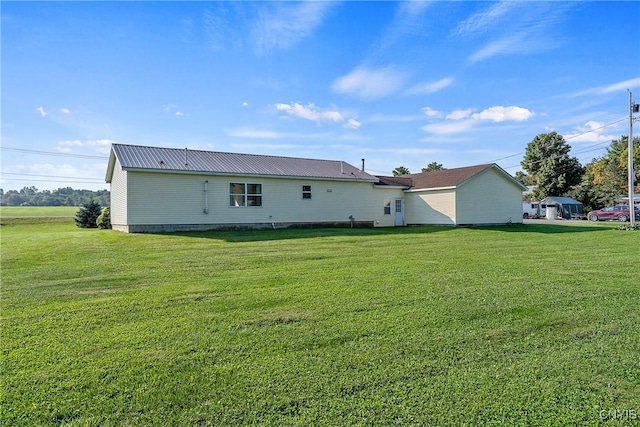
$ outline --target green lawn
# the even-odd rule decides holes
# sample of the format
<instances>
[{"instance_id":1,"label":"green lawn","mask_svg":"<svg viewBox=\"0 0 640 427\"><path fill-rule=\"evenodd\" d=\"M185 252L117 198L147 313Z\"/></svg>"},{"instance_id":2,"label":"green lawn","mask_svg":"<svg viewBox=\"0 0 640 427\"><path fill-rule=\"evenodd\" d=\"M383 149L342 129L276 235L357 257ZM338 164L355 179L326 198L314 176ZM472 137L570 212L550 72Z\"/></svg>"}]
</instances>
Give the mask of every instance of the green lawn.
<instances>
[{"instance_id":1,"label":"green lawn","mask_svg":"<svg viewBox=\"0 0 640 427\"><path fill-rule=\"evenodd\" d=\"M124 425L294 425L321 426L374 425L558 425L634 425L640 421L640 232L615 230L615 224L561 223L472 229L435 227L359 229L277 230L146 235L129 235L108 230L78 229L71 219L53 223L8 223L2 226L2 382L1 425L119 426Z\"/></svg>"},{"instance_id":2,"label":"green lawn","mask_svg":"<svg viewBox=\"0 0 640 427\"><path fill-rule=\"evenodd\" d=\"M4 218L42 217L74 217L77 212L80 208L71 206L2 206L0 209L0 216Z\"/></svg>"}]
</instances>

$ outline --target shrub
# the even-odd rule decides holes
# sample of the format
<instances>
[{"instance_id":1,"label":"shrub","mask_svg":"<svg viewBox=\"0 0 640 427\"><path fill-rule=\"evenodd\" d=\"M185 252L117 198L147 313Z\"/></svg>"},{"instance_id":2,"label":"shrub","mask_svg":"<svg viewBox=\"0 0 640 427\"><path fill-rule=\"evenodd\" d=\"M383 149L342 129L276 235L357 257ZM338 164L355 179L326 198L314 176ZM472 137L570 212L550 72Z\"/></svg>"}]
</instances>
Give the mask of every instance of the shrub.
<instances>
[{"instance_id":1,"label":"shrub","mask_svg":"<svg viewBox=\"0 0 640 427\"><path fill-rule=\"evenodd\" d=\"M107 207L103 208L101 213L98 217L96 221L97 227L100 229L111 229L110 212L110 207Z\"/></svg>"},{"instance_id":2,"label":"shrub","mask_svg":"<svg viewBox=\"0 0 640 427\"><path fill-rule=\"evenodd\" d=\"M84 204L78 211L75 216L75 221L77 226L81 228L97 228L96 220L100 216L101 212L101 206L96 201L92 201L92 202Z\"/></svg>"}]
</instances>

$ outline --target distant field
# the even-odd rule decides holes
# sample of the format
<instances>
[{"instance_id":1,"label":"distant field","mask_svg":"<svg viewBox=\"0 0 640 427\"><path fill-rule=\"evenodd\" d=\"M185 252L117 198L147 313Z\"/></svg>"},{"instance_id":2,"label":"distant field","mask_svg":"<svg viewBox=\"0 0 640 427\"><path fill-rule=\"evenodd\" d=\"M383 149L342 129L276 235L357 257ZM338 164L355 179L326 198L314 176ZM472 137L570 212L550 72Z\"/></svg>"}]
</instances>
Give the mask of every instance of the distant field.
<instances>
[{"instance_id":1,"label":"distant field","mask_svg":"<svg viewBox=\"0 0 640 427\"><path fill-rule=\"evenodd\" d=\"M0 216L8 218L17 217L74 217L76 213L80 208L71 206L2 206L0 209Z\"/></svg>"},{"instance_id":2,"label":"distant field","mask_svg":"<svg viewBox=\"0 0 640 427\"><path fill-rule=\"evenodd\" d=\"M2 227L2 311L0 421L2 425L118 426L123 425L221 426L252 425L287 426L415 425L420 426L562 426L637 425L640 412L640 308L639 232L617 230L610 224L575 222L482 228L423 227L378 229L277 230L136 235L104 230L76 228L72 221L55 224L34 222Z\"/></svg>"}]
</instances>

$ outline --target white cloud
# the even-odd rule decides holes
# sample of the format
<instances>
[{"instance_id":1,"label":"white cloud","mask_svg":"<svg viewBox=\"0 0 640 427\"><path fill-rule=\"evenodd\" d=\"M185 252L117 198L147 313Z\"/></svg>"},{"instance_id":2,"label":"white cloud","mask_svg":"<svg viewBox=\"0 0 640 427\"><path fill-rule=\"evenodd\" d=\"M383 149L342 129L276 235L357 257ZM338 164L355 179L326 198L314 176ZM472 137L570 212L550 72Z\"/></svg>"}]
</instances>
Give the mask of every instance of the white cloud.
<instances>
[{"instance_id":1,"label":"white cloud","mask_svg":"<svg viewBox=\"0 0 640 427\"><path fill-rule=\"evenodd\" d=\"M420 129L433 134L444 135L460 133L465 132L469 130L475 126L476 121L471 119L465 120L460 120L453 122L446 122L430 124L424 126Z\"/></svg>"},{"instance_id":2,"label":"white cloud","mask_svg":"<svg viewBox=\"0 0 640 427\"><path fill-rule=\"evenodd\" d=\"M99 139L101 140L89 141L87 145L95 148L97 152L105 154L109 153L112 144L116 143L118 142L108 139Z\"/></svg>"},{"instance_id":3,"label":"white cloud","mask_svg":"<svg viewBox=\"0 0 640 427\"><path fill-rule=\"evenodd\" d=\"M322 23L325 17L333 6L333 2L317 1L300 3L278 2L266 2L253 25L253 35L258 53L268 53L276 48L283 49L290 48L311 35Z\"/></svg>"},{"instance_id":4,"label":"white cloud","mask_svg":"<svg viewBox=\"0 0 640 427\"><path fill-rule=\"evenodd\" d=\"M47 113L41 105L40 107L36 108L36 111L42 116L40 117L45 117L48 113L48 111Z\"/></svg>"},{"instance_id":5,"label":"white cloud","mask_svg":"<svg viewBox=\"0 0 640 427\"><path fill-rule=\"evenodd\" d=\"M573 97L589 95L594 95L592 94L600 95L612 93L640 87L640 77L637 77L608 85L591 88L578 92L568 95L569 97Z\"/></svg>"},{"instance_id":6,"label":"white cloud","mask_svg":"<svg viewBox=\"0 0 640 427\"><path fill-rule=\"evenodd\" d=\"M640 87L640 77L631 79L620 82L607 86L600 88L599 93L605 94L629 89L635 87Z\"/></svg>"},{"instance_id":7,"label":"white cloud","mask_svg":"<svg viewBox=\"0 0 640 427\"><path fill-rule=\"evenodd\" d=\"M345 119L340 112L335 110L321 111L313 104L310 103L304 106L299 103L283 104L285 103L275 104L276 109L284 112L291 116L301 118L312 121L319 122L327 121L334 122L341 122Z\"/></svg>"},{"instance_id":8,"label":"white cloud","mask_svg":"<svg viewBox=\"0 0 640 427\"><path fill-rule=\"evenodd\" d=\"M240 128L238 129L232 129L227 131L227 135L232 137L245 138L270 139L274 139L281 138L282 134L274 131L266 130L260 130Z\"/></svg>"},{"instance_id":9,"label":"white cloud","mask_svg":"<svg viewBox=\"0 0 640 427\"><path fill-rule=\"evenodd\" d=\"M441 112L437 110L435 110L430 107L425 107L421 109L421 110L426 116L432 118L441 116Z\"/></svg>"},{"instance_id":10,"label":"white cloud","mask_svg":"<svg viewBox=\"0 0 640 427\"><path fill-rule=\"evenodd\" d=\"M61 141L57 143L56 150L62 153L73 153L74 149L79 148L86 147L90 147L95 149L93 150L101 154L108 154L112 144L116 143L118 142L108 139L101 139L97 140L83 141L77 140L73 140Z\"/></svg>"},{"instance_id":11,"label":"white cloud","mask_svg":"<svg viewBox=\"0 0 640 427\"><path fill-rule=\"evenodd\" d=\"M615 135L605 134L607 125L605 123L594 121L588 121L582 126L575 127L574 133L566 134L565 133L564 138L572 143L576 142L579 143L585 142L589 143L602 142L608 142L617 139Z\"/></svg>"},{"instance_id":12,"label":"white cloud","mask_svg":"<svg viewBox=\"0 0 640 427\"><path fill-rule=\"evenodd\" d=\"M345 128L353 129L357 129L361 127L362 123L361 122L357 120L352 118L353 119L349 119L344 125Z\"/></svg>"},{"instance_id":13,"label":"white cloud","mask_svg":"<svg viewBox=\"0 0 640 427\"><path fill-rule=\"evenodd\" d=\"M382 38L378 41L378 54L399 45L407 36L411 36L420 33L421 29L425 24L424 14L431 2L423 1L404 1L398 3L393 19L388 27L384 30Z\"/></svg>"},{"instance_id":14,"label":"white cloud","mask_svg":"<svg viewBox=\"0 0 640 427\"><path fill-rule=\"evenodd\" d=\"M469 62L474 63L479 62L501 54L518 53L523 53L523 36L522 32L517 34L509 35L489 43L474 53L469 58Z\"/></svg>"},{"instance_id":15,"label":"white cloud","mask_svg":"<svg viewBox=\"0 0 640 427\"><path fill-rule=\"evenodd\" d=\"M409 122L422 119L422 115L417 114L401 115L376 114L375 114L368 119L368 122L374 123L400 123Z\"/></svg>"},{"instance_id":16,"label":"white cloud","mask_svg":"<svg viewBox=\"0 0 640 427\"><path fill-rule=\"evenodd\" d=\"M310 134L296 133L287 133L249 128L235 128L226 130L227 135L231 137L257 139L285 139L289 138L300 139L305 139L326 138L328 135L324 133L314 133Z\"/></svg>"},{"instance_id":17,"label":"white cloud","mask_svg":"<svg viewBox=\"0 0 640 427\"><path fill-rule=\"evenodd\" d=\"M455 110L445 116L446 120L459 120L467 118L471 116L473 110L469 109L464 109L466 110Z\"/></svg>"},{"instance_id":18,"label":"white cloud","mask_svg":"<svg viewBox=\"0 0 640 427\"><path fill-rule=\"evenodd\" d=\"M178 110L178 106L175 104L170 104L163 106L163 110L168 113L172 113L176 116L184 116L185 114L181 111Z\"/></svg>"},{"instance_id":19,"label":"white cloud","mask_svg":"<svg viewBox=\"0 0 640 427\"><path fill-rule=\"evenodd\" d=\"M517 2L509 1L503 1L492 4L486 9L474 14L470 16L459 24L454 31L455 34L462 35L475 34L484 32L493 27L499 25L502 21L503 17L505 17L517 6Z\"/></svg>"},{"instance_id":20,"label":"white cloud","mask_svg":"<svg viewBox=\"0 0 640 427\"><path fill-rule=\"evenodd\" d=\"M248 102L247 103L246 101L242 103L243 108L244 107L247 107L249 105Z\"/></svg>"},{"instance_id":21,"label":"white cloud","mask_svg":"<svg viewBox=\"0 0 640 427\"><path fill-rule=\"evenodd\" d=\"M71 111L67 108L62 108L61 107L60 112L63 114L67 115L71 114Z\"/></svg>"},{"instance_id":22,"label":"white cloud","mask_svg":"<svg viewBox=\"0 0 640 427\"><path fill-rule=\"evenodd\" d=\"M229 43L231 39L237 42L240 39L238 30L231 24L230 16L238 15L235 10L228 10L235 4L224 2L212 4L211 8L205 10L202 17L208 47L216 51L223 50ZM182 21L185 36L188 40L191 36L192 30L192 22L188 19Z\"/></svg>"},{"instance_id":23,"label":"white cloud","mask_svg":"<svg viewBox=\"0 0 640 427\"><path fill-rule=\"evenodd\" d=\"M82 147L83 143L79 140L68 140L66 141L62 141L58 142L56 147L56 151L63 153L69 153L73 152L73 148L78 147Z\"/></svg>"},{"instance_id":24,"label":"white cloud","mask_svg":"<svg viewBox=\"0 0 640 427\"><path fill-rule=\"evenodd\" d=\"M408 90L408 94L413 95L424 94L428 94L435 93L444 89L450 86L454 82L454 78L451 76L439 80L434 82L427 83L414 86Z\"/></svg>"},{"instance_id":25,"label":"white cloud","mask_svg":"<svg viewBox=\"0 0 640 427\"><path fill-rule=\"evenodd\" d=\"M355 96L365 100L371 100L381 98L391 94L400 89L406 80L406 76L394 68L390 66L379 69L370 69L363 67L358 67L346 75L336 79L332 85L332 88L335 92Z\"/></svg>"},{"instance_id":26,"label":"white cloud","mask_svg":"<svg viewBox=\"0 0 640 427\"><path fill-rule=\"evenodd\" d=\"M514 54L527 54L547 51L557 47L562 43L562 38L554 31L564 20L573 7L569 4L538 2L519 2L510 0L496 3L489 3L487 8L473 15L461 22L453 32L454 36L479 37L488 33L492 40L486 43L469 57L469 62L476 63L499 55Z\"/></svg>"},{"instance_id":27,"label":"white cloud","mask_svg":"<svg viewBox=\"0 0 640 427\"><path fill-rule=\"evenodd\" d=\"M479 113L473 114L473 119L483 120L487 120L495 122L512 121L524 121L534 116L533 112L525 108L514 106L510 106L506 107L502 106L495 106L484 110Z\"/></svg>"},{"instance_id":28,"label":"white cloud","mask_svg":"<svg viewBox=\"0 0 640 427\"><path fill-rule=\"evenodd\" d=\"M485 109L479 113L473 113L473 109L463 109L455 110L445 116L445 121L436 123L431 123L420 128L427 132L438 135L447 135L460 133L469 131L483 121L490 121L496 123L508 121L515 121L517 122L526 120L534 116L533 112L525 108L514 106L496 106Z\"/></svg>"}]
</instances>

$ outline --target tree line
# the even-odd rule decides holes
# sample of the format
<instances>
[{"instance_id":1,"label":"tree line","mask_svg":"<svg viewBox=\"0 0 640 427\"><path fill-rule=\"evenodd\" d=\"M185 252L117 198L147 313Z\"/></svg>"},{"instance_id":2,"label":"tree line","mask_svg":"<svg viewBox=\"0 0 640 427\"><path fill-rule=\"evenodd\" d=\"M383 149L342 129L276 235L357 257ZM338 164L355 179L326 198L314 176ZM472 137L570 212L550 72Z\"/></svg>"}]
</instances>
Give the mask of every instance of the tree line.
<instances>
[{"instance_id":1,"label":"tree line","mask_svg":"<svg viewBox=\"0 0 640 427\"><path fill-rule=\"evenodd\" d=\"M52 191L48 190L38 190L35 186L24 187L20 190L13 190L5 191L0 188L1 206L81 206L92 202L96 202L101 206L108 206L110 203L110 192L107 190L100 190L96 191L88 190L77 190L70 187L61 188Z\"/></svg>"},{"instance_id":2,"label":"tree line","mask_svg":"<svg viewBox=\"0 0 640 427\"><path fill-rule=\"evenodd\" d=\"M618 139L612 140L605 155L593 159L583 166L576 157L570 157L571 147L561 135L553 132L538 135L528 145L521 165L525 171L516 173L516 179L526 185L534 186L532 197L538 201L548 196L566 196L581 202L586 211L617 204L621 198L627 196L629 191L628 180L628 136L623 136ZM640 138L636 137L633 141L633 165L640 165ZM637 180L634 180L634 193L638 193Z\"/></svg>"},{"instance_id":3,"label":"tree line","mask_svg":"<svg viewBox=\"0 0 640 427\"><path fill-rule=\"evenodd\" d=\"M524 200L541 200L549 196L564 196L572 198L583 204L585 212L619 203L620 199L628 194L628 136L622 136L618 139L612 140L605 155L593 159L583 166L578 159L570 155L571 148L562 135L553 132L537 135L527 146L521 165L524 171L517 171L514 177L524 185L533 187L532 194L522 196ZM634 137L633 142L633 161L636 169L635 176L640 175L638 168L640 164L640 137ZM426 168L422 168L422 172L444 170L443 165L433 161ZM402 165L391 171L395 177L410 174L410 170ZM640 193L637 178L634 184L634 194Z\"/></svg>"}]
</instances>

